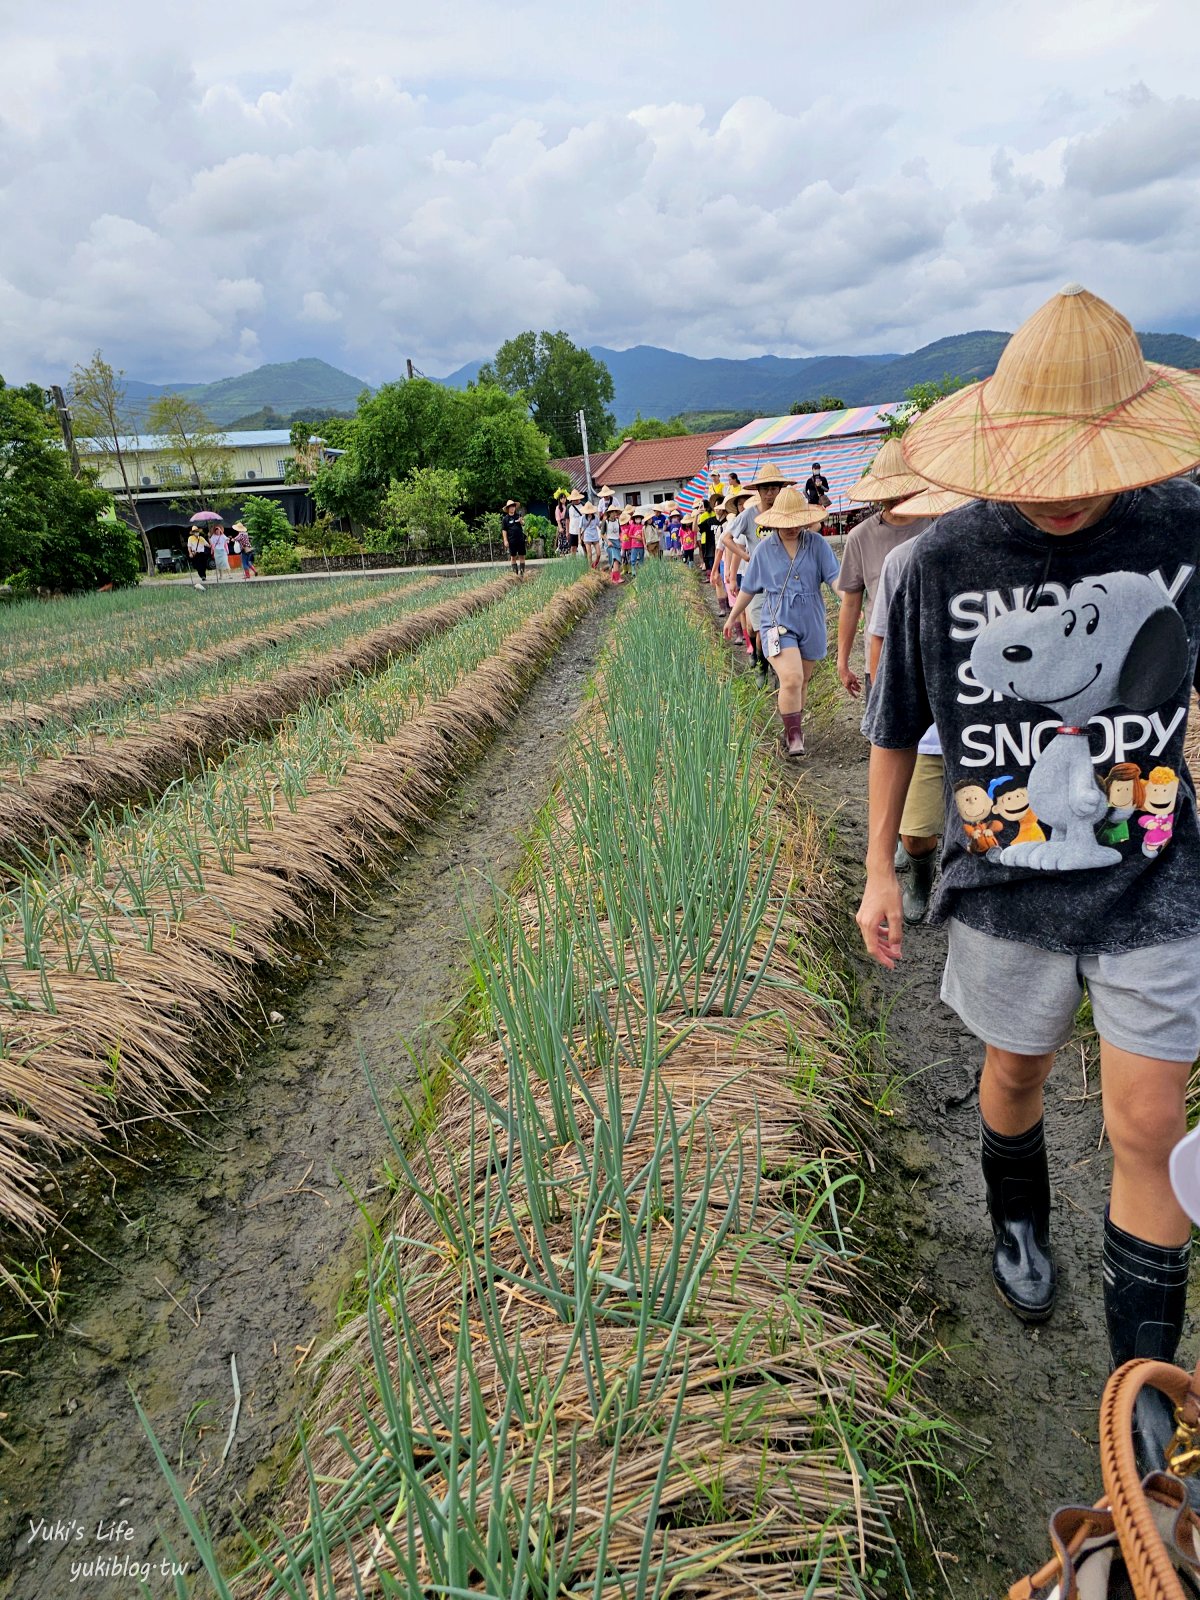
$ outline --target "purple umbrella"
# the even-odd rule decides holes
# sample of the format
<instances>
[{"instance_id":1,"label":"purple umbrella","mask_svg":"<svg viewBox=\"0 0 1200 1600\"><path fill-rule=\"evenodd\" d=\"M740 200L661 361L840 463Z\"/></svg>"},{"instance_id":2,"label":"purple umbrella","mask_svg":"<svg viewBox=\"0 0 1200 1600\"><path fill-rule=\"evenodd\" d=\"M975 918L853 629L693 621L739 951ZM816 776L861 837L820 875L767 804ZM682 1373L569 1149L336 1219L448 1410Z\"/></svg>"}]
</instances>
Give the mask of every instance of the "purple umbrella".
<instances>
[{"instance_id":1,"label":"purple umbrella","mask_svg":"<svg viewBox=\"0 0 1200 1600\"><path fill-rule=\"evenodd\" d=\"M212 511L201 511L191 516L190 521L193 524L207 522L223 522L223 518L219 514Z\"/></svg>"}]
</instances>

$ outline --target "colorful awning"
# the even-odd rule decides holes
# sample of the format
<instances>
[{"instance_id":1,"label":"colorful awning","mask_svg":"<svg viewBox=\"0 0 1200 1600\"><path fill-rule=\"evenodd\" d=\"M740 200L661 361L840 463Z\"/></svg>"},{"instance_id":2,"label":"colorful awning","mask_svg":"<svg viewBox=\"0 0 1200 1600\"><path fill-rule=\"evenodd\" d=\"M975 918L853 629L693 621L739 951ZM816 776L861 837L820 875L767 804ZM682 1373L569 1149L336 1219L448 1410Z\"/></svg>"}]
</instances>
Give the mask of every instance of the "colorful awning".
<instances>
[{"instance_id":1,"label":"colorful awning","mask_svg":"<svg viewBox=\"0 0 1200 1600\"><path fill-rule=\"evenodd\" d=\"M709 448L709 469L725 481L732 470L745 485L767 465L775 466L802 488L817 459L828 482L832 510L843 511L858 503L847 500L847 491L863 475L883 441L889 415L904 408L905 401L890 404L850 408L837 411L757 419Z\"/></svg>"}]
</instances>

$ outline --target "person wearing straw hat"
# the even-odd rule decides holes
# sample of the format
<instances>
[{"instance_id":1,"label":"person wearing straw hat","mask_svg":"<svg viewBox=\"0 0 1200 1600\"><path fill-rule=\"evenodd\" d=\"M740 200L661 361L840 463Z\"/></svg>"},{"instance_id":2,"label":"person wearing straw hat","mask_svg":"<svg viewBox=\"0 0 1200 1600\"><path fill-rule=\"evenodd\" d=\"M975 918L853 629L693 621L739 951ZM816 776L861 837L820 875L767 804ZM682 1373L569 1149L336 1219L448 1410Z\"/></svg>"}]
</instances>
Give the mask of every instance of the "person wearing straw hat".
<instances>
[{"instance_id":1,"label":"person wearing straw hat","mask_svg":"<svg viewBox=\"0 0 1200 1600\"><path fill-rule=\"evenodd\" d=\"M232 523L232 530L234 535L233 548L239 553L242 565L243 579L248 581L250 577L258 575L254 562L255 555L252 538L244 522L239 521Z\"/></svg>"},{"instance_id":2,"label":"person wearing straw hat","mask_svg":"<svg viewBox=\"0 0 1200 1600\"><path fill-rule=\"evenodd\" d=\"M666 522L660 507L654 504L649 509L644 525L645 550L648 558L661 559L661 541Z\"/></svg>"},{"instance_id":3,"label":"person wearing straw hat","mask_svg":"<svg viewBox=\"0 0 1200 1600\"><path fill-rule=\"evenodd\" d=\"M772 532L756 544L741 579L741 589L724 626L725 637L731 639L754 594L764 594L763 623L764 651L779 680L778 705L783 727L782 742L785 755L797 759L805 754L803 719L807 685L817 663L827 653L827 620L820 586L832 586L837 574L837 560L823 536L807 531L821 524L824 508L810 506L796 488L782 488L771 510L760 513L759 525Z\"/></svg>"},{"instance_id":4,"label":"person wearing straw hat","mask_svg":"<svg viewBox=\"0 0 1200 1600\"><path fill-rule=\"evenodd\" d=\"M611 578L614 583L621 583L622 541L621 514L619 509L614 505L609 507L604 519L604 537Z\"/></svg>"},{"instance_id":5,"label":"person wearing straw hat","mask_svg":"<svg viewBox=\"0 0 1200 1600\"><path fill-rule=\"evenodd\" d=\"M1039 309L1011 338L992 377L948 396L915 421L902 440L906 462L927 480L978 499L944 516L918 542L893 602L867 724L872 742L867 880L857 921L870 954L889 968L901 957L903 920L892 854L919 738L932 719L941 735L949 787L967 799L949 818L930 918L950 925L943 995L985 1047L980 1093L982 1166L993 1232L993 1280L1003 1300L1024 1321L1045 1320L1055 1306L1056 1270L1050 1243L1051 1195L1043 1120L1043 1088L1086 986L1100 1042L1102 1099L1114 1166L1103 1240L1105 1312L1113 1362L1149 1354L1170 1361L1182 1331L1191 1228L1169 1185L1169 1152L1184 1132L1187 1077L1200 1049L1200 830L1183 748L1200 640L1200 490L1178 476L1200 465L1200 377L1146 362L1131 324L1104 301L1072 283ZM1172 774L1171 843L1147 857L1136 825L1125 842L1103 843L1110 802L1099 780L1114 767ZM990 850L970 849L983 801L1007 779L1025 789L1041 838L1002 826ZM1170 1412L1151 1389L1139 1400L1137 1446L1144 1467L1159 1465Z\"/></svg>"},{"instance_id":6,"label":"person wearing straw hat","mask_svg":"<svg viewBox=\"0 0 1200 1600\"><path fill-rule=\"evenodd\" d=\"M754 527L757 508L748 508L751 492L739 485L728 489L722 504L725 521L718 543L722 554L725 594L728 605L732 610L738 595L738 569L749 559L751 534ZM732 637L740 635L748 653L753 653L752 637L746 624L739 622L736 632Z\"/></svg>"},{"instance_id":7,"label":"person wearing straw hat","mask_svg":"<svg viewBox=\"0 0 1200 1600\"><path fill-rule=\"evenodd\" d=\"M555 553L559 555L566 554L568 547L568 515L567 490L559 488L554 495Z\"/></svg>"},{"instance_id":8,"label":"person wearing straw hat","mask_svg":"<svg viewBox=\"0 0 1200 1600\"><path fill-rule=\"evenodd\" d=\"M203 522L199 517L194 517L191 521L187 542L188 560L193 569L192 586L198 590L206 590L206 575L208 567L210 546Z\"/></svg>"},{"instance_id":9,"label":"person wearing straw hat","mask_svg":"<svg viewBox=\"0 0 1200 1600\"><path fill-rule=\"evenodd\" d=\"M838 678L851 697L856 699L865 687L850 663L864 606L868 613L885 556L895 546L915 536L928 523L895 516L894 507L930 486L905 464L899 437L886 440L877 452L866 474L846 492L851 501L876 503L880 508L849 531L844 544L838 583L840 606L838 625L837 668ZM865 686L869 698L871 675L867 671Z\"/></svg>"},{"instance_id":10,"label":"person wearing straw hat","mask_svg":"<svg viewBox=\"0 0 1200 1600\"><path fill-rule=\"evenodd\" d=\"M598 568L600 561L600 549L602 537L600 518L596 506L589 501L584 503L582 509L581 537L583 550L592 569Z\"/></svg>"},{"instance_id":11,"label":"person wearing straw hat","mask_svg":"<svg viewBox=\"0 0 1200 1600\"><path fill-rule=\"evenodd\" d=\"M609 485L602 485L597 492L597 512L602 521L607 516L607 512L615 504L615 492Z\"/></svg>"},{"instance_id":12,"label":"person wearing straw hat","mask_svg":"<svg viewBox=\"0 0 1200 1600\"><path fill-rule=\"evenodd\" d=\"M572 490L568 497L568 554L575 554L579 551L583 519L582 508L585 498L578 490Z\"/></svg>"},{"instance_id":13,"label":"person wearing straw hat","mask_svg":"<svg viewBox=\"0 0 1200 1600\"><path fill-rule=\"evenodd\" d=\"M767 537L767 531L762 525L760 512L770 511L783 487L793 486L794 481L783 474L775 463L768 463L746 486L758 500L754 538ZM753 597L747 610L746 621L752 633L755 662L765 683L768 675L768 663L761 644L761 621L763 598L761 594Z\"/></svg>"},{"instance_id":14,"label":"person wearing straw hat","mask_svg":"<svg viewBox=\"0 0 1200 1600\"><path fill-rule=\"evenodd\" d=\"M511 563L513 574L524 577L526 560L526 532L519 502L510 498L504 505L501 520L502 541Z\"/></svg>"},{"instance_id":15,"label":"person wearing straw hat","mask_svg":"<svg viewBox=\"0 0 1200 1600\"><path fill-rule=\"evenodd\" d=\"M902 896L902 912L906 925L920 924L926 917L937 868L937 852L945 821L945 768L937 726L932 723L918 742L914 773L906 794L899 827L900 840L895 857L896 870L905 875ZM891 603L918 540L938 516L969 502L971 497L942 489L918 493L893 508L895 520L918 530L889 551L882 563L865 629L867 650L867 678L871 682L877 673Z\"/></svg>"}]
</instances>

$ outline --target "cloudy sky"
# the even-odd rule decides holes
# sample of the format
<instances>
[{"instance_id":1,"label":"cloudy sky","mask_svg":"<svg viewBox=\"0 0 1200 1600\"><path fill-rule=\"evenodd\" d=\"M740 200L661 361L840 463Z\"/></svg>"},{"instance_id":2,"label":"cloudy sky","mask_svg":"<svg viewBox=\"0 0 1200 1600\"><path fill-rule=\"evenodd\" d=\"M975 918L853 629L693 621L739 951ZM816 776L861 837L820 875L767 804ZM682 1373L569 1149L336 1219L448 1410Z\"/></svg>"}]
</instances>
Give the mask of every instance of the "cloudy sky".
<instances>
[{"instance_id":1,"label":"cloudy sky","mask_svg":"<svg viewBox=\"0 0 1200 1600\"><path fill-rule=\"evenodd\" d=\"M98 346L130 375L153 381L208 380L272 361L317 354L375 383L402 370L405 356L439 376L526 327L564 328L581 343L656 344L702 356L900 351L970 327L1011 328L1066 279L1081 279L1149 330L1200 333L1200 19L1195 0L864 0L849 5L773 0L735 6L706 0L371 3L119 0L0 0L0 371L11 381L54 380Z\"/></svg>"}]
</instances>

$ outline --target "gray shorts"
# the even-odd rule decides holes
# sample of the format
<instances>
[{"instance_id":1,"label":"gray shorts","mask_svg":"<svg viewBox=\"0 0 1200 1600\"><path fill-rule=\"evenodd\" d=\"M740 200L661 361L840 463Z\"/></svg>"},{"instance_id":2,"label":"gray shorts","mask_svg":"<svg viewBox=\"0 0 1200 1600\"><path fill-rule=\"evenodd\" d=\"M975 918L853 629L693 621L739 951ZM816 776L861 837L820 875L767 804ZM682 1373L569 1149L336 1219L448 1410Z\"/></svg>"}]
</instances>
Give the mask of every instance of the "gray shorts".
<instances>
[{"instance_id":1,"label":"gray shorts","mask_svg":"<svg viewBox=\"0 0 1200 1600\"><path fill-rule=\"evenodd\" d=\"M1200 1053L1200 935L1120 954L1078 955L1048 950L978 932L953 917L948 921L949 943L941 996L982 1042L1020 1055L1042 1055L1056 1050L1070 1038L1085 985L1100 1038L1126 1051L1153 1058L1192 1063Z\"/></svg>"},{"instance_id":2,"label":"gray shorts","mask_svg":"<svg viewBox=\"0 0 1200 1600\"><path fill-rule=\"evenodd\" d=\"M751 598L746 614L751 630L760 631L765 596L759 592Z\"/></svg>"}]
</instances>

